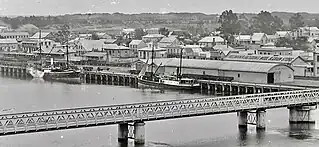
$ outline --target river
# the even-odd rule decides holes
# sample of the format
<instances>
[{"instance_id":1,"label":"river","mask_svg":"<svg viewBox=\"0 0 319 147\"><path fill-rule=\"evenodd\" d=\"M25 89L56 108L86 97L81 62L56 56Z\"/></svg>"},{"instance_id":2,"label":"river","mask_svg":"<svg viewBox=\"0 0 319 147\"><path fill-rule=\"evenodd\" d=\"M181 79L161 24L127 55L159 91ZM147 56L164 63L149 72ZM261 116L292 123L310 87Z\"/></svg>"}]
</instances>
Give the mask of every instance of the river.
<instances>
[{"instance_id":1,"label":"river","mask_svg":"<svg viewBox=\"0 0 319 147\"><path fill-rule=\"evenodd\" d=\"M239 131L237 127L237 118L235 113L169 120L146 122L146 143L143 147L233 147L238 146L257 147L275 147L279 146L284 147L314 147L319 145L319 128L315 125L306 126L302 125L296 127L288 126L288 109L274 109L272 110L267 110L267 127L266 131L256 132L255 126L249 126L247 131ZM199 94L192 94L170 91L164 91L145 89L136 89L128 87L97 85L88 85L84 84L78 85L72 85L68 84L35 80L25 80L0 77L0 113L10 113L28 111L44 110L64 108L94 106L154 101L161 100L179 99L199 97L207 97ZM133 141L129 141L128 145L121 145L117 143L117 125L111 125L89 128L84 128L69 130L65 130L8 136L0 137L0 146L3 147L92 147L105 147L134 146ZM316 111L317 119L319 123L319 112Z\"/></svg>"}]
</instances>

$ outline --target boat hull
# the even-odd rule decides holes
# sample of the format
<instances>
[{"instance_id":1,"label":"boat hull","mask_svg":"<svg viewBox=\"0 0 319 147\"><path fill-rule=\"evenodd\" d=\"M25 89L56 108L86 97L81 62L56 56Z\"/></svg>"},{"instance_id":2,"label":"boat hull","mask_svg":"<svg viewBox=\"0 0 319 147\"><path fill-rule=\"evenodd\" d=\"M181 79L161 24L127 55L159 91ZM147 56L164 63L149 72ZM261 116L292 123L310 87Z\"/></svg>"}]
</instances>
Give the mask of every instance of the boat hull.
<instances>
[{"instance_id":1,"label":"boat hull","mask_svg":"<svg viewBox=\"0 0 319 147\"><path fill-rule=\"evenodd\" d=\"M185 86L187 85L171 85L158 82L157 82L141 79L139 77L138 82L140 84L141 84L153 87L162 88L172 89L179 90L196 90L200 89L200 86L198 85L192 85L194 86L189 85Z\"/></svg>"},{"instance_id":2,"label":"boat hull","mask_svg":"<svg viewBox=\"0 0 319 147\"><path fill-rule=\"evenodd\" d=\"M75 83L79 83L81 82L80 75L80 71L63 71L59 72L45 72L44 77L42 77L46 80L58 81L65 82Z\"/></svg>"}]
</instances>

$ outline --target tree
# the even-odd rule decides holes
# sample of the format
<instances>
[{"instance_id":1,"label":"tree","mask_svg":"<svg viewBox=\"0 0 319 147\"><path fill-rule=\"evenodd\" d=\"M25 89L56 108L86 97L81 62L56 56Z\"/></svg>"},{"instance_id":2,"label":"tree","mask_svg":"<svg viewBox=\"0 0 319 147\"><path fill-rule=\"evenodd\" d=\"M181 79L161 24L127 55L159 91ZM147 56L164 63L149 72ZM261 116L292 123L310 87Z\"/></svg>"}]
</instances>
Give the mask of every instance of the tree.
<instances>
[{"instance_id":1,"label":"tree","mask_svg":"<svg viewBox=\"0 0 319 147\"><path fill-rule=\"evenodd\" d=\"M262 32L268 34L274 34L277 30L281 30L283 27L283 20L276 16L274 18L269 12L265 11L262 11L254 17L252 19L252 24L251 28L252 28L254 32Z\"/></svg>"},{"instance_id":2,"label":"tree","mask_svg":"<svg viewBox=\"0 0 319 147\"><path fill-rule=\"evenodd\" d=\"M168 29L164 27L165 28L159 28L159 33L167 37L169 34L169 30Z\"/></svg>"},{"instance_id":3,"label":"tree","mask_svg":"<svg viewBox=\"0 0 319 147\"><path fill-rule=\"evenodd\" d=\"M218 24L219 22L220 26L219 30L226 36L235 35L233 34L238 34L240 32L241 26L238 20L238 18L236 14L231 10L227 10L223 12L222 13L219 17Z\"/></svg>"},{"instance_id":4,"label":"tree","mask_svg":"<svg viewBox=\"0 0 319 147\"><path fill-rule=\"evenodd\" d=\"M97 33L92 33L92 35L91 39L94 40L99 40L99 35L98 37Z\"/></svg>"},{"instance_id":5,"label":"tree","mask_svg":"<svg viewBox=\"0 0 319 147\"><path fill-rule=\"evenodd\" d=\"M304 20L303 16L299 13L295 13L289 20L290 25L290 29L293 30L294 30L300 27L304 26Z\"/></svg>"},{"instance_id":6,"label":"tree","mask_svg":"<svg viewBox=\"0 0 319 147\"><path fill-rule=\"evenodd\" d=\"M136 29L135 30L135 39L141 40L142 38L142 36L146 35L146 31L145 33L144 30L142 28L138 28Z\"/></svg>"},{"instance_id":7,"label":"tree","mask_svg":"<svg viewBox=\"0 0 319 147\"><path fill-rule=\"evenodd\" d=\"M59 27L59 31L55 34L56 41L60 43L62 45L66 44L69 40L70 34L69 28L70 29L69 25L65 24Z\"/></svg>"}]
</instances>

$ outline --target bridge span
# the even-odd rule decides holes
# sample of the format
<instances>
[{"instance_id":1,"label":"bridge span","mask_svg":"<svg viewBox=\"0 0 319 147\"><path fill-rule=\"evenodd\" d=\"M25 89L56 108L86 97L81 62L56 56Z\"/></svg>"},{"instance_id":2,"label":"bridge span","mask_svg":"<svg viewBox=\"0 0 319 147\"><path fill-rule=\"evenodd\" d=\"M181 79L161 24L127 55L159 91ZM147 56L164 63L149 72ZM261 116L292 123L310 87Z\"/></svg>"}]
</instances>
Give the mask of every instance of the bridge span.
<instances>
[{"instance_id":1,"label":"bridge span","mask_svg":"<svg viewBox=\"0 0 319 147\"><path fill-rule=\"evenodd\" d=\"M56 130L107 125L118 124L118 137L119 141L126 141L130 138L134 138L135 143L143 144L145 140L145 122L167 119L171 119L209 115L237 112L239 127L247 127L247 124L255 124L257 129L265 129L266 125L265 121L266 113L266 109L270 109L284 107L288 107L290 111L289 123L314 123L312 110L314 110L319 101L319 89L290 91L270 93L233 96L219 97L214 98L210 97L201 98L151 102L147 103L140 103L117 105L66 109L19 113L11 114L4 114L0 115L0 135L12 135L16 134ZM253 121L248 119L248 114L254 110L255 117Z\"/></svg>"}]
</instances>

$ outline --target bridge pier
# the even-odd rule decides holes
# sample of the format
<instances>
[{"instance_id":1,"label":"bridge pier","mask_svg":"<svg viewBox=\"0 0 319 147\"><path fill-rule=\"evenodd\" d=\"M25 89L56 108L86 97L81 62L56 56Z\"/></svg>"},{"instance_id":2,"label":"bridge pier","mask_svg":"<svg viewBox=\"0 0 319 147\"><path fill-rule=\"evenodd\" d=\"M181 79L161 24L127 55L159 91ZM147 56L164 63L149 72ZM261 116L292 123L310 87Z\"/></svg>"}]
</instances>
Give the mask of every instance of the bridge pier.
<instances>
[{"instance_id":1,"label":"bridge pier","mask_svg":"<svg viewBox=\"0 0 319 147\"><path fill-rule=\"evenodd\" d=\"M257 110L256 115L256 129L258 130L262 130L266 128L266 111L264 110Z\"/></svg>"},{"instance_id":2,"label":"bridge pier","mask_svg":"<svg viewBox=\"0 0 319 147\"><path fill-rule=\"evenodd\" d=\"M237 112L238 120L238 127L241 128L247 128L248 119L247 121L248 112L246 111L242 111L244 112Z\"/></svg>"},{"instance_id":3,"label":"bridge pier","mask_svg":"<svg viewBox=\"0 0 319 147\"><path fill-rule=\"evenodd\" d=\"M294 123L315 123L314 111L312 111L316 109L316 106L302 106L298 107L292 107L288 108L289 110L289 123L293 124Z\"/></svg>"},{"instance_id":4,"label":"bridge pier","mask_svg":"<svg viewBox=\"0 0 319 147\"><path fill-rule=\"evenodd\" d=\"M135 122L134 125L134 140L135 144L144 144L145 142L145 123L143 122Z\"/></svg>"},{"instance_id":5,"label":"bridge pier","mask_svg":"<svg viewBox=\"0 0 319 147\"><path fill-rule=\"evenodd\" d=\"M118 141L121 142L127 142L128 140L128 135L129 131L128 128L128 124L126 123L121 123L123 124L119 124L118 127Z\"/></svg>"}]
</instances>

